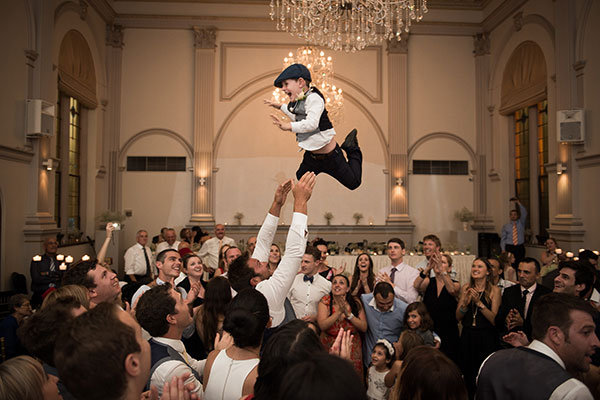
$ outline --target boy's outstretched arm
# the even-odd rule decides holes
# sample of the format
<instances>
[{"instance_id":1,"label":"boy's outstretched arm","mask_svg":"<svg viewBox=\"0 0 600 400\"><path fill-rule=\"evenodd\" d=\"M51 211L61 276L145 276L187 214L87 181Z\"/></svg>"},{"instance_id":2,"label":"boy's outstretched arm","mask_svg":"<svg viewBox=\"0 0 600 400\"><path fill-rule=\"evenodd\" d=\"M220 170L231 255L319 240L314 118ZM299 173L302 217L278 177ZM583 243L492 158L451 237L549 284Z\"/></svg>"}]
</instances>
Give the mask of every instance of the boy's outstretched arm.
<instances>
[{"instance_id":1,"label":"boy's outstretched arm","mask_svg":"<svg viewBox=\"0 0 600 400\"><path fill-rule=\"evenodd\" d=\"M277 116L271 113L271 117L274 125L278 126L281 130L287 131L291 131L292 127L291 122L283 120L282 120Z\"/></svg>"}]
</instances>

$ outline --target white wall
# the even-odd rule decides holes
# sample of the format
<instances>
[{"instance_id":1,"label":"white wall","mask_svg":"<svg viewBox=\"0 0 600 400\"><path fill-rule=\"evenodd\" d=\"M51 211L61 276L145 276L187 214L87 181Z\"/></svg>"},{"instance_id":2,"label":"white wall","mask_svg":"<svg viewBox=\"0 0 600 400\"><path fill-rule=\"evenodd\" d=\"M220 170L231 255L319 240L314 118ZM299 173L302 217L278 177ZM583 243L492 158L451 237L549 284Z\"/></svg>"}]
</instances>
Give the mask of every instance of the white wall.
<instances>
[{"instance_id":1,"label":"white wall","mask_svg":"<svg viewBox=\"0 0 600 400\"><path fill-rule=\"evenodd\" d=\"M439 236L443 244L448 242L450 238L450 231L462 230L462 223L454 219L454 213L464 207L473 210L473 184L470 180L470 175L450 176L442 175L419 175L411 174L409 178L409 211L413 222L416 226L414 234L415 242L419 241L425 235L433 233ZM469 169L472 169L472 162L468 151L455 141L443 138L429 140L416 149L412 158L414 160L460 160L469 162Z\"/></svg>"},{"instance_id":2,"label":"white wall","mask_svg":"<svg viewBox=\"0 0 600 400\"><path fill-rule=\"evenodd\" d=\"M468 37L421 36L412 35L409 40L408 67L408 112L409 146L421 137L432 132L447 132L457 134L465 140L474 148L475 140L475 67L473 55L473 39Z\"/></svg>"},{"instance_id":3,"label":"white wall","mask_svg":"<svg viewBox=\"0 0 600 400\"><path fill-rule=\"evenodd\" d=\"M190 142L193 138L193 95L194 81L193 77L194 57L193 35L191 30L171 30L125 29L122 63L121 118L121 145L140 131L153 128L167 129L177 132Z\"/></svg>"},{"instance_id":4,"label":"white wall","mask_svg":"<svg viewBox=\"0 0 600 400\"><path fill-rule=\"evenodd\" d=\"M134 172L122 171L122 178L123 197L122 210L132 210L133 216L125 221L125 227L121 239L125 249L135 242L135 234L140 229L146 229L151 237L159 233L162 227L174 227L177 233L189 220L191 205L191 186L192 172ZM132 144L127 154L123 155L124 160L129 156L185 156L190 164L189 156L179 142L167 136L161 135L144 136Z\"/></svg>"}]
</instances>

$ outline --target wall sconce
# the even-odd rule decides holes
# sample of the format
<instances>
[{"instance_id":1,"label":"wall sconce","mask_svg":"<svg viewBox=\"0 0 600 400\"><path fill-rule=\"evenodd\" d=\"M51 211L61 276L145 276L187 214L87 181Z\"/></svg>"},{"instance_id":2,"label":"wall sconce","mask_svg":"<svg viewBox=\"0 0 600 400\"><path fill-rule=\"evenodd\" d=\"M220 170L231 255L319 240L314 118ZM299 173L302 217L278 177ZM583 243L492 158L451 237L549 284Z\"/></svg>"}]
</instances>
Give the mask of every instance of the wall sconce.
<instances>
[{"instance_id":1,"label":"wall sconce","mask_svg":"<svg viewBox=\"0 0 600 400\"><path fill-rule=\"evenodd\" d=\"M206 184L206 178L204 177L200 177L198 180L198 184L201 186L205 186Z\"/></svg>"},{"instance_id":2,"label":"wall sconce","mask_svg":"<svg viewBox=\"0 0 600 400\"><path fill-rule=\"evenodd\" d=\"M404 182L402 178L401 177L397 177L395 182L396 186L403 186Z\"/></svg>"},{"instance_id":3,"label":"wall sconce","mask_svg":"<svg viewBox=\"0 0 600 400\"><path fill-rule=\"evenodd\" d=\"M52 170L57 168L58 166L58 160L56 160L54 159L50 158L42 162L42 166L44 166L45 167L47 171L52 171Z\"/></svg>"},{"instance_id":4,"label":"wall sconce","mask_svg":"<svg viewBox=\"0 0 600 400\"><path fill-rule=\"evenodd\" d=\"M556 171L557 175L561 175L567 171L567 166L562 163L557 163Z\"/></svg>"}]
</instances>

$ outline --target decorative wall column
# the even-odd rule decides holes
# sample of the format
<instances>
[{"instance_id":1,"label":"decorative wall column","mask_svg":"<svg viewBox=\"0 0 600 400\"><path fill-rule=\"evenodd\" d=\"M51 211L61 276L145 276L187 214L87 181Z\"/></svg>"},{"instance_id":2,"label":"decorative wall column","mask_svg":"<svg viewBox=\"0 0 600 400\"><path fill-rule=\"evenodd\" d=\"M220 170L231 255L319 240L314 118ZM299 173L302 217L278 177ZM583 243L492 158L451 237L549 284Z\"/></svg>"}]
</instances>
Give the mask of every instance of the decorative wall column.
<instances>
[{"instance_id":1,"label":"decorative wall column","mask_svg":"<svg viewBox=\"0 0 600 400\"><path fill-rule=\"evenodd\" d=\"M195 53L194 88L194 166L192 188L192 208L190 223L194 224L201 223L214 223L214 192L215 188L213 164L214 116L214 104L215 100L214 85L216 74L215 66L216 50L216 28L193 27Z\"/></svg>"},{"instance_id":2,"label":"decorative wall column","mask_svg":"<svg viewBox=\"0 0 600 400\"><path fill-rule=\"evenodd\" d=\"M38 252L45 237L53 235L58 232L53 214L54 208L54 172L46 170L41 163L46 159L55 157L52 144L52 139L47 137L35 137L27 140L27 145L33 154L30 165L27 186L28 193L25 220L25 225L23 229L25 240L24 254ZM24 66L27 70L27 90L25 94L32 99L42 99L52 104L56 104L57 80L56 72L53 68L53 57L54 5L49 2L30 2L32 15L34 15L35 27L31 32L35 32L35 41L31 42L32 48L25 50ZM25 136L25 128L23 124L23 136Z\"/></svg>"},{"instance_id":3,"label":"decorative wall column","mask_svg":"<svg viewBox=\"0 0 600 400\"><path fill-rule=\"evenodd\" d=\"M415 227L409 216L408 197L409 184L408 173L408 42L409 36L403 33L401 41L392 40L388 42L388 88L389 152L388 191L389 195L387 225L398 225L399 231L412 236ZM408 246L413 240L406 240Z\"/></svg>"},{"instance_id":4,"label":"decorative wall column","mask_svg":"<svg viewBox=\"0 0 600 400\"><path fill-rule=\"evenodd\" d=\"M491 124L489 108L490 52L490 42L488 33L481 33L474 36L474 52L476 87L475 97L476 111L476 165L473 165L472 171L473 177L473 201L475 218L471 227L477 231L492 231L495 229L492 218L487 213L487 159L486 154L490 148L491 138Z\"/></svg>"},{"instance_id":5,"label":"decorative wall column","mask_svg":"<svg viewBox=\"0 0 600 400\"><path fill-rule=\"evenodd\" d=\"M111 211L119 211L122 205L121 200L122 193L121 176L118 170L118 164L120 144L120 124L121 94L122 51L124 44L123 38L124 36L123 26L115 24L107 24L106 29L106 39L107 53L106 57L107 79L107 94L108 100L103 100L103 108L106 107L107 111L104 123L104 148L108 155L108 163L107 167L108 177L108 209Z\"/></svg>"},{"instance_id":6,"label":"decorative wall column","mask_svg":"<svg viewBox=\"0 0 600 400\"><path fill-rule=\"evenodd\" d=\"M551 221L548 233L561 243L566 242L563 248L579 248L583 243L585 231L579 211L578 179L580 173L575 158L581 145L576 144L558 143L555 161L567 166L567 170L558 177L556 192L556 214ZM556 78L556 110L566 110L581 107L578 89L575 64L577 24L576 15L576 4L569 0L556 0L554 3L555 15L561 17L555 19L555 52ZM550 118L551 124L556 118Z\"/></svg>"}]
</instances>

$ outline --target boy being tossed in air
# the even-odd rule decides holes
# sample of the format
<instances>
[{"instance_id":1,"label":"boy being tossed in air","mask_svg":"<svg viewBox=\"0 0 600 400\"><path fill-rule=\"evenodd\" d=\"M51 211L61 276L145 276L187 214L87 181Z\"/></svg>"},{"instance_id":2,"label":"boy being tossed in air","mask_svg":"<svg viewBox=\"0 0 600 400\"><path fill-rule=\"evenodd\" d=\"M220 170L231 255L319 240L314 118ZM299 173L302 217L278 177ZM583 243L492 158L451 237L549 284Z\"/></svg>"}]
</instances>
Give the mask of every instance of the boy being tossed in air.
<instances>
[{"instance_id":1,"label":"boy being tossed in air","mask_svg":"<svg viewBox=\"0 0 600 400\"><path fill-rule=\"evenodd\" d=\"M281 88L289 97L291 101L287 104L278 104L266 99L264 103L284 112L294 122L286 122L281 120L275 115L271 114L272 120L281 130L294 132L299 147L305 150L302 162L296 174L299 180L305 172L310 171L316 174L323 172L328 174L336 179L346 187L353 191L361 185L362 165L362 154L356 138L357 132L354 128L347 136L340 148L334 139L335 131L326 111L324 97L316 87L310 86L311 78L310 72L303 64L292 64L283 71L274 82L274 86ZM341 148L346 152L347 161L342 152Z\"/></svg>"}]
</instances>

